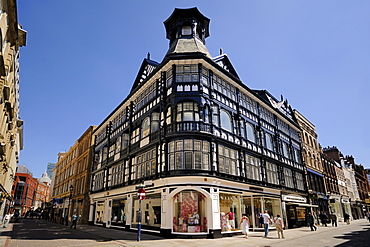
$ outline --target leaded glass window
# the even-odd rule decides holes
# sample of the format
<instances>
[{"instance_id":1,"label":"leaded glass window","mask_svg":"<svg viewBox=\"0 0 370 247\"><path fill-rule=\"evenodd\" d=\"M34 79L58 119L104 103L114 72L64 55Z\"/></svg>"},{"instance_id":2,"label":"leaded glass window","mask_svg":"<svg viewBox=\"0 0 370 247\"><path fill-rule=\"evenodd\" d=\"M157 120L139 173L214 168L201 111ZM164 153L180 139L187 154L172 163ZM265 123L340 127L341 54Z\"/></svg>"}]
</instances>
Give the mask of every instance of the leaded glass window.
<instances>
[{"instance_id":1,"label":"leaded glass window","mask_svg":"<svg viewBox=\"0 0 370 247\"><path fill-rule=\"evenodd\" d=\"M178 103L177 108L177 116L176 118L177 122L188 121L199 121L199 111L198 104L194 102L184 102L182 103Z\"/></svg>"},{"instance_id":2,"label":"leaded glass window","mask_svg":"<svg viewBox=\"0 0 370 247\"><path fill-rule=\"evenodd\" d=\"M247 178L255 180L261 180L261 163L260 159L246 154L245 156L246 168L246 172Z\"/></svg>"},{"instance_id":3,"label":"leaded glass window","mask_svg":"<svg viewBox=\"0 0 370 247\"><path fill-rule=\"evenodd\" d=\"M182 140L173 141L168 144L169 166L170 170L192 169L209 170L210 154L210 145L208 141L197 140L193 139L186 139Z\"/></svg>"}]
</instances>

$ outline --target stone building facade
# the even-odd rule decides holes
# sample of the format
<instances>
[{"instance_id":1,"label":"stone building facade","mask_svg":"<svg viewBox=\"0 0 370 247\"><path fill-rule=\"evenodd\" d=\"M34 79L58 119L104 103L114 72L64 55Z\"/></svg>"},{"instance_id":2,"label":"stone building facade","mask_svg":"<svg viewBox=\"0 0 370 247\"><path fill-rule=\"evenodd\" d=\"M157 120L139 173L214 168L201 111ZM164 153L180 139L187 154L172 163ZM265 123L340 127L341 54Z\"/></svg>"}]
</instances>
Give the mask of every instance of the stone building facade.
<instances>
[{"instance_id":1,"label":"stone building facade","mask_svg":"<svg viewBox=\"0 0 370 247\"><path fill-rule=\"evenodd\" d=\"M52 217L57 217L56 222L68 224L67 219L69 221L72 214L77 213L79 216L79 223L86 224L88 219L90 206L89 201L90 174L92 161L92 133L95 127L96 126L90 126L67 152L58 154L58 160L53 171L54 176L52 184L52 196L54 205L51 213Z\"/></svg>"},{"instance_id":2,"label":"stone building facade","mask_svg":"<svg viewBox=\"0 0 370 247\"><path fill-rule=\"evenodd\" d=\"M312 212L316 219L319 214L319 211L327 211L328 202L326 189L324 181L323 168L321 156L322 151L318 141L318 136L316 132L316 127L305 117L301 113L294 109L295 116L301 129L302 157L307 169L307 181L309 196L309 200L313 206L312 207Z\"/></svg>"},{"instance_id":3,"label":"stone building facade","mask_svg":"<svg viewBox=\"0 0 370 247\"><path fill-rule=\"evenodd\" d=\"M17 4L16 0L2 0L0 3L0 194L0 216L4 216L10 208L11 203L11 199L10 195L15 176L17 164L19 159L20 151L23 147L23 122L19 116L19 65L20 47L26 46L26 33L22 28L18 22L17 15Z\"/></svg>"}]
</instances>

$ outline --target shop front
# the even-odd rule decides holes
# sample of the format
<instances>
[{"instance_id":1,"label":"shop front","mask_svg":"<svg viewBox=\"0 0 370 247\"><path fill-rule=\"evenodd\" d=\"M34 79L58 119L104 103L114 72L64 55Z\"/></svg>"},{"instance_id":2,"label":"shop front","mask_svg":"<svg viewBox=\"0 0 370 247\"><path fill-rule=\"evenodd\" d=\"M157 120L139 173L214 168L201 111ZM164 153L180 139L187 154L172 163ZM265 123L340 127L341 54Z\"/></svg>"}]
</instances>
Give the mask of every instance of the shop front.
<instances>
[{"instance_id":1,"label":"shop front","mask_svg":"<svg viewBox=\"0 0 370 247\"><path fill-rule=\"evenodd\" d=\"M97 201L96 204L95 219L95 223L98 224L105 225L106 223L104 215L105 207L105 201Z\"/></svg>"},{"instance_id":2,"label":"shop front","mask_svg":"<svg viewBox=\"0 0 370 247\"><path fill-rule=\"evenodd\" d=\"M111 220L111 224L115 226L119 226L124 227L126 226L126 211L125 213L127 202L127 197L122 197L124 198L120 198L112 200Z\"/></svg>"},{"instance_id":3,"label":"shop front","mask_svg":"<svg viewBox=\"0 0 370 247\"><path fill-rule=\"evenodd\" d=\"M159 231L161 226L161 193L148 193L145 198L142 202L141 214L141 218L140 220L142 229L156 230ZM139 215L140 206L140 202L137 196L131 196L133 201L132 203L133 207L123 212L123 216L120 217L126 221L126 217L125 213L127 214L131 214L131 228L137 228L139 221L140 213ZM126 199L124 203L126 206ZM125 207L121 206L121 209Z\"/></svg>"},{"instance_id":4,"label":"shop front","mask_svg":"<svg viewBox=\"0 0 370 247\"><path fill-rule=\"evenodd\" d=\"M343 221L343 211L341 202L340 198L342 197L338 195L331 195L329 201L329 210L328 214L334 214L336 215L339 222Z\"/></svg>"},{"instance_id":5,"label":"shop front","mask_svg":"<svg viewBox=\"0 0 370 247\"><path fill-rule=\"evenodd\" d=\"M316 212L313 209L317 208L319 206L315 205L307 204L307 199L304 197L300 195L294 194L290 194L288 195L282 195L283 205L285 209L285 211L284 215L286 215L286 225L288 229L300 227L305 226L307 226L306 215L310 212Z\"/></svg>"},{"instance_id":6,"label":"shop front","mask_svg":"<svg viewBox=\"0 0 370 247\"><path fill-rule=\"evenodd\" d=\"M263 225L259 223L259 219L261 215L266 210L269 214L271 218L275 217L278 214L282 215L281 202L279 197L274 197L266 195L252 195L250 196L243 196L242 205L242 209L245 214L249 217L250 221L250 229L256 230L259 228L263 228Z\"/></svg>"},{"instance_id":7,"label":"shop front","mask_svg":"<svg viewBox=\"0 0 370 247\"><path fill-rule=\"evenodd\" d=\"M208 229L207 223L206 206L206 196L202 193L198 191L194 190L184 190L174 195L173 200L173 232L178 233L206 233Z\"/></svg>"},{"instance_id":8,"label":"shop front","mask_svg":"<svg viewBox=\"0 0 370 247\"><path fill-rule=\"evenodd\" d=\"M224 235L237 234L241 232L240 220L243 214L247 214L250 220L250 230L256 230L263 227L258 225L258 217L265 209L272 217L283 212L281 205L280 194L276 191L265 191L255 192L250 190L249 186L239 187L235 186L231 187L234 183L226 184L228 189L224 189L217 186L198 186L194 185L180 186L176 186L169 184L165 184L168 186L160 186L164 184L163 180L159 186L154 186L150 188L146 188L146 198L141 201L141 215L140 212L140 205L135 188L126 189L122 189L108 193L95 194L91 199L90 206L91 211L89 221L94 224L106 227L124 228L127 230L137 230L139 221L141 222L141 227L142 231L156 232L166 237L171 237L176 236L190 238L196 237L207 238L218 238ZM196 183L198 178L193 178Z\"/></svg>"}]
</instances>

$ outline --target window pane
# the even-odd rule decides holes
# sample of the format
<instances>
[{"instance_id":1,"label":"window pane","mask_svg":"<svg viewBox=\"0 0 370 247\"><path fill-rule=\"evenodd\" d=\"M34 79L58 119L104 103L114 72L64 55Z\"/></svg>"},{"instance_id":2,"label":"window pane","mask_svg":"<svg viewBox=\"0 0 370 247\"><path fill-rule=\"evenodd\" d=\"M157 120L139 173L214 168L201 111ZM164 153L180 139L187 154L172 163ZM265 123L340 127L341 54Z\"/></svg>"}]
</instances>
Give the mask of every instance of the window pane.
<instances>
[{"instance_id":1,"label":"window pane","mask_svg":"<svg viewBox=\"0 0 370 247\"><path fill-rule=\"evenodd\" d=\"M201 141L194 141L194 150L199 151L201 151Z\"/></svg>"},{"instance_id":2,"label":"window pane","mask_svg":"<svg viewBox=\"0 0 370 247\"><path fill-rule=\"evenodd\" d=\"M194 120L193 117L193 112L184 112L183 115L183 120L181 121L193 121Z\"/></svg>"},{"instance_id":3,"label":"window pane","mask_svg":"<svg viewBox=\"0 0 370 247\"><path fill-rule=\"evenodd\" d=\"M181 169L182 167L183 160L182 159L182 153L176 153L176 169Z\"/></svg>"},{"instance_id":4,"label":"window pane","mask_svg":"<svg viewBox=\"0 0 370 247\"><path fill-rule=\"evenodd\" d=\"M192 144L193 140L191 139L188 139L184 140L185 145L184 150L192 150Z\"/></svg>"},{"instance_id":5,"label":"window pane","mask_svg":"<svg viewBox=\"0 0 370 247\"><path fill-rule=\"evenodd\" d=\"M273 150L272 139L270 134L266 133L266 148L270 150Z\"/></svg>"},{"instance_id":6,"label":"window pane","mask_svg":"<svg viewBox=\"0 0 370 247\"><path fill-rule=\"evenodd\" d=\"M183 141L176 141L176 151L183 151Z\"/></svg>"},{"instance_id":7,"label":"window pane","mask_svg":"<svg viewBox=\"0 0 370 247\"><path fill-rule=\"evenodd\" d=\"M246 125L247 133L247 139L252 142L255 142L254 128L251 124L247 123Z\"/></svg>"},{"instance_id":8,"label":"window pane","mask_svg":"<svg viewBox=\"0 0 370 247\"><path fill-rule=\"evenodd\" d=\"M192 157L192 152L185 152L185 169L192 169L193 160Z\"/></svg>"}]
</instances>

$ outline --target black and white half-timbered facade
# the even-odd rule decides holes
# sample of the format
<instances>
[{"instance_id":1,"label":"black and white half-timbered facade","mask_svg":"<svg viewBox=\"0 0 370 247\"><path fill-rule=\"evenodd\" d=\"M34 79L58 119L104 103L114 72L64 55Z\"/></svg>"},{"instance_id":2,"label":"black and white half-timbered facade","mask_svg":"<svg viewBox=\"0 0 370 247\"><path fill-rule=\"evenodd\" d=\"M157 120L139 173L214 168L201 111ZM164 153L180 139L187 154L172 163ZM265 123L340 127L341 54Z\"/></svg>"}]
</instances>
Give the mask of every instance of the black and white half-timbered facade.
<instances>
[{"instance_id":1,"label":"black and white half-timbered facade","mask_svg":"<svg viewBox=\"0 0 370 247\"><path fill-rule=\"evenodd\" d=\"M163 236L180 235L218 237L225 233L238 232L241 215L245 212L251 220L251 228L258 229L258 214L267 209L271 215L282 214L286 223L293 227L299 226L299 221L304 221L305 212L299 209L309 206L306 200L307 192L304 168L301 158L300 130L292 111L286 100L278 100L266 91L252 90L242 83L226 54L212 58L205 45L205 40L209 35L209 19L201 14L197 8L185 9L176 9L164 23L170 44L168 52L161 63L150 60L149 56L143 62L129 95L100 125L95 132L94 162L92 170L90 222L108 227L137 228L139 204L136 185L152 184L146 188L146 198L142 202L141 229L161 232Z\"/></svg>"}]
</instances>

